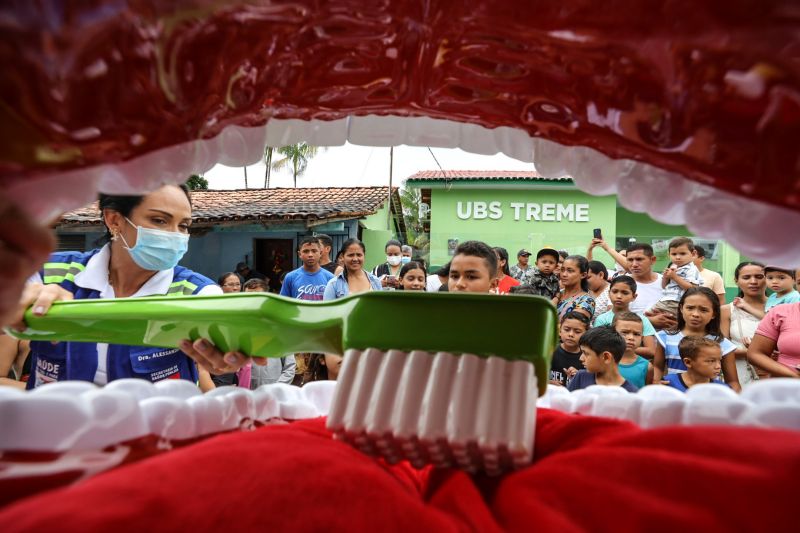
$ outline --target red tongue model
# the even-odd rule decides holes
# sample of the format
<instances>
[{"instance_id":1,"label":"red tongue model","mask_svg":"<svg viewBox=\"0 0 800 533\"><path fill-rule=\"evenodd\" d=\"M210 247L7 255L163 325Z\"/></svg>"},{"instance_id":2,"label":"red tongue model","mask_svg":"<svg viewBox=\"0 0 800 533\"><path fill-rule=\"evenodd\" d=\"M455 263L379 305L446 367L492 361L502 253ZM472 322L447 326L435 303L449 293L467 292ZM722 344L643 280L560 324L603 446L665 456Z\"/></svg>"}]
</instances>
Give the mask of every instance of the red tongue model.
<instances>
[{"instance_id":1,"label":"red tongue model","mask_svg":"<svg viewBox=\"0 0 800 533\"><path fill-rule=\"evenodd\" d=\"M798 208L800 109L797 19L792 0L763 3L674 1L656 4L636 1L596 2L388 2L378 7L372 2L215 3L197 0L179 3L150 2L10 4L0 7L0 96L4 105L0 107L0 186L38 174L124 160L190 140L214 137L227 125L256 126L273 117L329 120L355 115L427 116L494 127L509 126L564 144L590 146L610 156L641 160L714 187L794 209Z\"/></svg>"}]
</instances>

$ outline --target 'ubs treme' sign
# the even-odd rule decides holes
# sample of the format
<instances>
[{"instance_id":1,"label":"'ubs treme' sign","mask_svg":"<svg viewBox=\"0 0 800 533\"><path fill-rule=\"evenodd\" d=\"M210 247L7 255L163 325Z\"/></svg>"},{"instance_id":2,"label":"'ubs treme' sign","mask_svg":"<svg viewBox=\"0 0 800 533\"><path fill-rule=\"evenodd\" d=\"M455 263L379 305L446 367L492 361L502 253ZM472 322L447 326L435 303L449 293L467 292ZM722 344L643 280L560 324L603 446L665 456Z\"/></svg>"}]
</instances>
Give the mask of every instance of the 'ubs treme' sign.
<instances>
[{"instance_id":1,"label":"'ubs treme' sign","mask_svg":"<svg viewBox=\"0 0 800 533\"><path fill-rule=\"evenodd\" d=\"M561 221L580 222L589 222L589 204L534 203L516 202L509 202L505 212L513 211L514 221L524 220L529 221L548 221L557 222ZM477 220L489 219L494 220L501 220L504 215L504 209L502 203L498 201L485 202L481 201L469 202L458 201L457 206L457 215L459 219L464 220L470 219Z\"/></svg>"}]
</instances>

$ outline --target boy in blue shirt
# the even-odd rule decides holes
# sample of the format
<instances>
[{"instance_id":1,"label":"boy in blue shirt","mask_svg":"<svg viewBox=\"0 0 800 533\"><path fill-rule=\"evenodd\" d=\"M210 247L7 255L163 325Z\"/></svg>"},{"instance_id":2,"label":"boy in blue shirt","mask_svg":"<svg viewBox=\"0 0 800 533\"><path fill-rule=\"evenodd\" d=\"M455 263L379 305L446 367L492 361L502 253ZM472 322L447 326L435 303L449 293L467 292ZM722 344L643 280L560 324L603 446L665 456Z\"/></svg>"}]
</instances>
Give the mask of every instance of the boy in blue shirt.
<instances>
[{"instance_id":1,"label":"boy in blue shirt","mask_svg":"<svg viewBox=\"0 0 800 533\"><path fill-rule=\"evenodd\" d=\"M325 288L329 280L334 278L333 274L320 266L321 248L317 237L308 236L301 241L298 247L298 255L303 263L301 267L288 273L284 280L280 293L283 296L309 301L322 301Z\"/></svg>"},{"instance_id":2,"label":"boy in blue shirt","mask_svg":"<svg viewBox=\"0 0 800 533\"><path fill-rule=\"evenodd\" d=\"M708 338L692 336L682 338L679 344L679 352L687 369L685 372L665 375L664 380L665 384L685 393L690 387L702 383L713 383L728 386L718 378L721 368L722 351L718 343Z\"/></svg>"},{"instance_id":3,"label":"boy in blue shirt","mask_svg":"<svg viewBox=\"0 0 800 533\"><path fill-rule=\"evenodd\" d=\"M651 362L636 353L636 349L641 346L643 335L643 317L629 311L624 311L615 315L612 325L619 334L626 340L626 350L618 365L620 373L624 378L638 388L642 388L648 383L652 383L653 369Z\"/></svg>"},{"instance_id":4,"label":"boy in blue shirt","mask_svg":"<svg viewBox=\"0 0 800 533\"><path fill-rule=\"evenodd\" d=\"M298 247L298 255L303 264L301 267L288 273L282 283L280 295L308 301L322 301L325 289L329 280L333 279L334 275L327 270L321 268L320 261L322 254L322 248L317 237L308 236L301 241ZM295 357L295 375L293 383L297 385L301 385L310 357L315 354L297 353Z\"/></svg>"},{"instance_id":5,"label":"boy in blue shirt","mask_svg":"<svg viewBox=\"0 0 800 533\"><path fill-rule=\"evenodd\" d=\"M767 266L764 270L768 288L774 292L768 298L765 307L765 312L777 305L788 303L793 303L800 302L800 295L794 286L794 281L795 271L771 266Z\"/></svg>"},{"instance_id":6,"label":"boy in blue shirt","mask_svg":"<svg viewBox=\"0 0 800 533\"><path fill-rule=\"evenodd\" d=\"M618 364L626 350L626 341L610 326L602 326L591 329L581 336L579 343L582 354L580 359L586 370L579 370L567 387L569 391L579 390L596 384L601 385L620 386L629 392L637 392L638 388L626 380L619 372Z\"/></svg>"}]
</instances>

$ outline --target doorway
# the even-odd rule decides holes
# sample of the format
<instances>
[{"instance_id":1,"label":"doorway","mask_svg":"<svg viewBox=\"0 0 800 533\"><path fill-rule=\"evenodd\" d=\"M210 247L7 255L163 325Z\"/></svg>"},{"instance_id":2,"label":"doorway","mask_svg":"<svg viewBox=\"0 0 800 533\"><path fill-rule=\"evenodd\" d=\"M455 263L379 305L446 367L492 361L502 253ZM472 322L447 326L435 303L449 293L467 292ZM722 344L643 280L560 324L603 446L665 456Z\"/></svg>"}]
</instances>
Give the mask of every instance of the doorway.
<instances>
[{"instance_id":1,"label":"doorway","mask_svg":"<svg viewBox=\"0 0 800 533\"><path fill-rule=\"evenodd\" d=\"M254 239L254 247L255 269L265 274L269 277L269 288L270 292L279 293L281 287L283 278L285 274L293 270L294 252L294 239Z\"/></svg>"}]
</instances>

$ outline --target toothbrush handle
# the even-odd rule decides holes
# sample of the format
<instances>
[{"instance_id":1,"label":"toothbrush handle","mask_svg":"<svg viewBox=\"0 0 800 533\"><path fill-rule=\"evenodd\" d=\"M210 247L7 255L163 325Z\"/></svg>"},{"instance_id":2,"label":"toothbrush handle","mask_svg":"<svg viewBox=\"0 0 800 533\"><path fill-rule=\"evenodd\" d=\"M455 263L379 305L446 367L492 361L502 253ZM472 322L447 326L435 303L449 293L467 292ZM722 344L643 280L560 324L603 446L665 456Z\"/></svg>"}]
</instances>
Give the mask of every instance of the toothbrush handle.
<instances>
[{"instance_id":1,"label":"toothbrush handle","mask_svg":"<svg viewBox=\"0 0 800 533\"><path fill-rule=\"evenodd\" d=\"M249 355L265 357L277 357L299 352L342 353L342 320L337 306L313 304L269 294L260 293L218 296L159 297L106 300L101 299L56 302L46 316L36 317L29 309L24 316L29 328L23 332L9 332L17 338L44 341L76 341L164 347L177 347L181 340L207 338L222 351L240 351Z\"/></svg>"}]
</instances>

